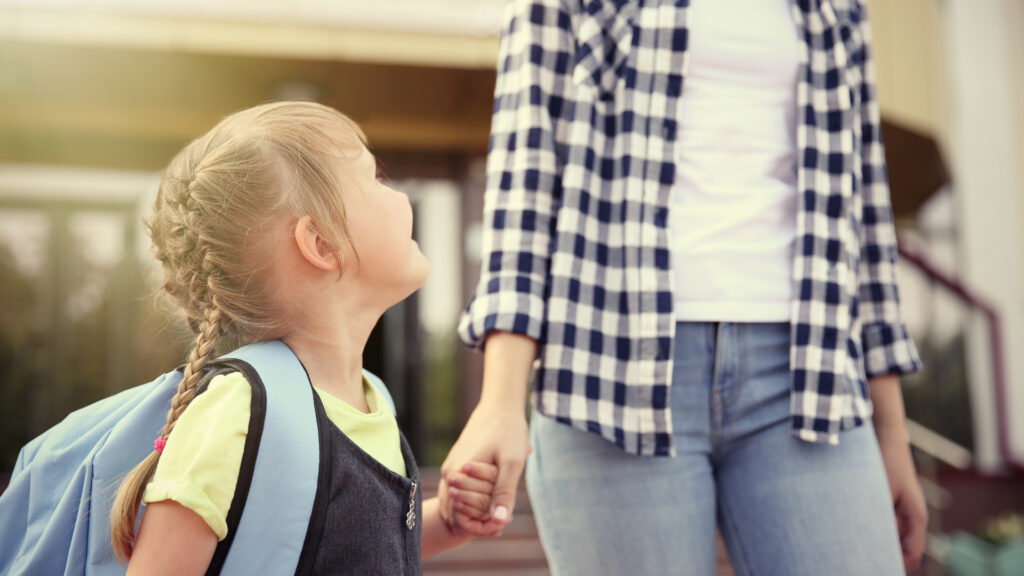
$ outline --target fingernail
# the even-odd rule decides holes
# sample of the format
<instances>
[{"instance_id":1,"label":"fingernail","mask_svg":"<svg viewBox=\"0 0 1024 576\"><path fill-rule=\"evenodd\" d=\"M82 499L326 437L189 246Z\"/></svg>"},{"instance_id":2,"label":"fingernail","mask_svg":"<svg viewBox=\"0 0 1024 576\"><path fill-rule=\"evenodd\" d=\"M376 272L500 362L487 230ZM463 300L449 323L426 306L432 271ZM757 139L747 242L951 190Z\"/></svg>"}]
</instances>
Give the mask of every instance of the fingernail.
<instances>
[{"instance_id":1,"label":"fingernail","mask_svg":"<svg viewBox=\"0 0 1024 576\"><path fill-rule=\"evenodd\" d=\"M462 467L462 471L467 473L471 471L472 469L472 465L471 463L467 463Z\"/></svg>"},{"instance_id":2,"label":"fingernail","mask_svg":"<svg viewBox=\"0 0 1024 576\"><path fill-rule=\"evenodd\" d=\"M495 519L502 520L506 520L508 517L508 509L504 506L498 506L494 511L493 516Z\"/></svg>"},{"instance_id":3,"label":"fingernail","mask_svg":"<svg viewBox=\"0 0 1024 576\"><path fill-rule=\"evenodd\" d=\"M457 488L451 487L449 491L450 496L454 497L458 495L459 494L459 490Z\"/></svg>"}]
</instances>

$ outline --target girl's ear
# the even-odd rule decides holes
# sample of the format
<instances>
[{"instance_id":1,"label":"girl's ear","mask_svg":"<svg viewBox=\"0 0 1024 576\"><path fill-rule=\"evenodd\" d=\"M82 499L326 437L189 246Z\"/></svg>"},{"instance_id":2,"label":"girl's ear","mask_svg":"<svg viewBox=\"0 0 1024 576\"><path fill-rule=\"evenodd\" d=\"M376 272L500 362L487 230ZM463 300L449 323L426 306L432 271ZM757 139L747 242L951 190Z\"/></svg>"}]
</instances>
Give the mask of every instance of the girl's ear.
<instances>
[{"instance_id":1,"label":"girl's ear","mask_svg":"<svg viewBox=\"0 0 1024 576\"><path fill-rule=\"evenodd\" d=\"M310 264L319 269L327 271L336 271L340 269L340 263L337 257L320 235L311 217L307 215L299 219L295 226L294 234L296 242L301 254Z\"/></svg>"}]
</instances>

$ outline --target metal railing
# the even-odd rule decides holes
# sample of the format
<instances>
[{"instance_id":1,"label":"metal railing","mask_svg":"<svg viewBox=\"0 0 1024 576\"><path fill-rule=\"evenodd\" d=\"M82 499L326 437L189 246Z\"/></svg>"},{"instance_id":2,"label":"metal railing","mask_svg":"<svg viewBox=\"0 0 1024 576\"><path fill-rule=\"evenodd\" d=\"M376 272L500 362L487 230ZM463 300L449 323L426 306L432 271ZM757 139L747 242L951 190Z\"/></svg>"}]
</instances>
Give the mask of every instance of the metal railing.
<instances>
[{"instance_id":1,"label":"metal railing","mask_svg":"<svg viewBox=\"0 0 1024 576\"><path fill-rule=\"evenodd\" d=\"M936 564L938 573L944 572L949 552L949 542L943 534L943 512L951 507L954 495L938 482L939 468L945 466L959 470L970 470L974 468L974 456L970 450L917 422L908 419L907 423L910 443L915 452L920 484L929 510L929 522L925 552L926 557ZM991 353L990 360L995 398L999 451L1008 468L1015 473L1024 473L1024 466L1014 458L1009 448L1009 416L1007 412L1002 330L998 313L987 301L954 276L943 271L931 263L927 257L900 239L898 243L899 255L903 261L913 265L931 281L948 290L973 311L981 313L986 319Z\"/></svg>"},{"instance_id":2,"label":"metal railing","mask_svg":"<svg viewBox=\"0 0 1024 576\"><path fill-rule=\"evenodd\" d=\"M995 308L982 297L954 276L941 270L930 262L926 256L914 249L899 238L898 249L901 259L915 266L932 281L946 288L971 309L980 313L985 317L988 329L991 354L992 380L995 395L997 434L1000 454L1007 467L1013 472L1024 475L1024 464L1015 457L1009 447L1009 423L1010 417L1006 391L1007 387L1003 349L1002 327L999 315Z\"/></svg>"}]
</instances>

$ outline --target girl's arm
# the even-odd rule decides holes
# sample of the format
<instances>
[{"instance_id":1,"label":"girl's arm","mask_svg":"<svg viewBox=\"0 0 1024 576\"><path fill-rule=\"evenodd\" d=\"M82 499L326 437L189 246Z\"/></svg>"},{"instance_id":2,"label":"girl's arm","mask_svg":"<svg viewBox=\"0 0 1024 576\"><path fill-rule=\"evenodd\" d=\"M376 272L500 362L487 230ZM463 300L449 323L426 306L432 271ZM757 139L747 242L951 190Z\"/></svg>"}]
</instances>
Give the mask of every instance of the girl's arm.
<instances>
[{"instance_id":1,"label":"girl's arm","mask_svg":"<svg viewBox=\"0 0 1024 576\"><path fill-rule=\"evenodd\" d=\"M144 512L136 545L128 566L127 576L141 575L150 576L185 576L205 574L216 549L218 541L214 533L200 516L191 510L171 500L149 504ZM424 501L422 509L422 559L426 560L437 554L468 542L474 536L467 534L457 535L449 529L439 513L439 502L436 497Z\"/></svg>"},{"instance_id":2,"label":"girl's arm","mask_svg":"<svg viewBox=\"0 0 1024 576\"><path fill-rule=\"evenodd\" d=\"M216 534L198 514L172 500L165 500L147 505L143 514L139 532L127 572L128 576L139 575L151 576L176 575L185 576L205 574L216 549L218 541Z\"/></svg>"},{"instance_id":3,"label":"girl's arm","mask_svg":"<svg viewBox=\"0 0 1024 576\"><path fill-rule=\"evenodd\" d=\"M464 534L457 535L451 531L440 515L439 499L435 497L424 501L422 508L423 523L422 528L422 546L421 559L425 561L437 554L463 544L472 539L472 535Z\"/></svg>"}]
</instances>

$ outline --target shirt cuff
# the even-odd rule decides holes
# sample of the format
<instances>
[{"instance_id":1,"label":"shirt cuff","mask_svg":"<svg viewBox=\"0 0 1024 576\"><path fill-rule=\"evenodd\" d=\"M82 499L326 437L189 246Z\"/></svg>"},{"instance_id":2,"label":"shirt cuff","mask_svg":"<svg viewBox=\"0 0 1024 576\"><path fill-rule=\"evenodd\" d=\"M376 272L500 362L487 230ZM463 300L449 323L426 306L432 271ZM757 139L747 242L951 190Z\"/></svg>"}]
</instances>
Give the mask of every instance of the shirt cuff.
<instances>
[{"instance_id":1,"label":"shirt cuff","mask_svg":"<svg viewBox=\"0 0 1024 576\"><path fill-rule=\"evenodd\" d=\"M876 324L868 325L863 328L862 334L865 368L865 375L868 379L889 374L906 375L919 371L922 367L922 363L915 345L909 336L904 324Z\"/></svg>"},{"instance_id":2,"label":"shirt cuff","mask_svg":"<svg viewBox=\"0 0 1024 576\"><path fill-rule=\"evenodd\" d=\"M458 333L463 343L471 349L483 351L487 334L494 331L500 331L521 334L540 342L542 338L545 303L542 297L530 292L508 291L478 293L469 304L460 321Z\"/></svg>"},{"instance_id":3,"label":"shirt cuff","mask_svg":"<svg viewBox=\"0 0 1024 576\"><path fill-rule=\"evenodd\" d=\"M219 541L223 540L227 534L226 518L220 514L210 498L200 489L190 484L165 481L165 482L150 482L145 489L142 501L146 504L168 500L175 501L200 516L215 533Z\"/></svg>"}]
</instances>

